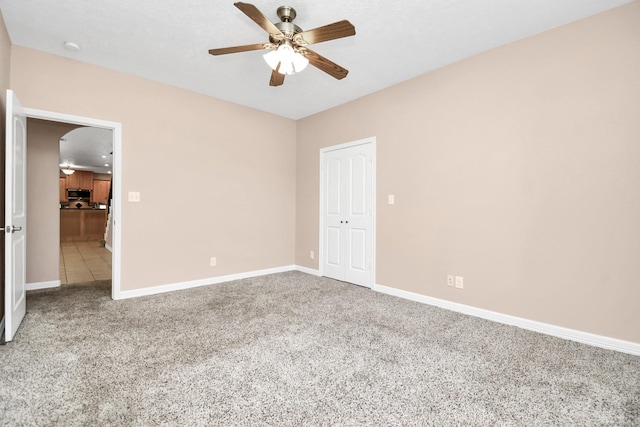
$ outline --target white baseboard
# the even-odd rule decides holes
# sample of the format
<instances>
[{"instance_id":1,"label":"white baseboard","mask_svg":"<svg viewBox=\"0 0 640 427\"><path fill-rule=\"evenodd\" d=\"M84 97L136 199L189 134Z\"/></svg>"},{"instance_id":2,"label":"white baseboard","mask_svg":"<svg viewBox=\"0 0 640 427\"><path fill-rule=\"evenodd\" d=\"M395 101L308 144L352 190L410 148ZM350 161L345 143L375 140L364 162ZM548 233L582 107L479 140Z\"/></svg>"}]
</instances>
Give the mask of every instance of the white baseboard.
<instances>
[{"instance_id":1,"label":"white baseboard","mask_svg":"<svg viewBox=\"0 0 640 427\"><path fill-rule=\"evenodd\" d=\"M26 283L25 288L28 291L43 289L54 288L59 287L61 286L61 282L60 280L56 280L54 281L38 282L30 283Z\"/></svg>"},{"instance_id":2,"label":"white baseboard","mask_svg":"<svg viewBox=\"0 0 640 427\"><path fill-rule=\"evenodd\" d=\"M636 343L557 326L491 311L453 302L376 284L373 289L379 292L418 302L497 322L557 337L582 343L602 348L640 356L640 343Z\"/></svg>"},{"instance_id":3,"label":"white baseboard","mask_svg":"<svg viewBox=\"0 0 640 427\"><path fill-rule=\"evenodd\" d=\"M320 274L319 270L301 266L296 265L295 268L295 270L301 272L312 275L316 276L320 276Z\"/></svg>"},{"instance_id":4,"label":"white baseboard","mask_svg":"<svg viewBox=\"0 0 640 427\"><path fill-rule=\"evenodd\" d=\"M248 272L229 275L176 283L150 287L139 289L126 291L121 291L113 298L117 300L132 298L157 294L216 284L232 281L278 273L293 271L297 269L294 265L286 266Z\"/></svg>"},{"instance_id":5,"label":"white baseboard","mask_svg":"<svg viewBox=\"0 0 640 427\"><path fill-rule=\"evenodd\" d=\"M109 245L105 243L105 247L109 252L113 252L112 247Z\"/></svg>"}]
</instances>

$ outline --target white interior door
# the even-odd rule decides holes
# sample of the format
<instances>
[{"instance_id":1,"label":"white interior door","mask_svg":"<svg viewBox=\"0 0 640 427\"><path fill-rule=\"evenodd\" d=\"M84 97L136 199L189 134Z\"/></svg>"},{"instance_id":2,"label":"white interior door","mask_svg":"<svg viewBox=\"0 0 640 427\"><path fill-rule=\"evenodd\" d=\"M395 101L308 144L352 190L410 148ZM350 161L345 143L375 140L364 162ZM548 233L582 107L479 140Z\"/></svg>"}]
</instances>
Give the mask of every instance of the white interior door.
<instances>
[{"instance_id":1,"label":"white interior door","mask_svg":"<svg viewBox=\"0 0 640 427\"><path fill-rule=\"evenodd\" d=\"M322 240L323 244L322 259L323 275L340 280L368 287L373 287L373 250L374 246L373 201L373 145L371 142L323 152L322 167L323 186L322 213L323 218Z\"/></svg>"},{"instance_id":2,"label":"white interior door","mask_svg":"<svg viewBox=\"0 0 640 427\"><path fill-rule=\"evenodd\" d=\"M6 121L5 191L5 225L3 229L5 233L5 341L12 340L26 312L26 292L25 288L26 272L26 114L12 90L7 90Z\"/></svg>"}]
</instances>

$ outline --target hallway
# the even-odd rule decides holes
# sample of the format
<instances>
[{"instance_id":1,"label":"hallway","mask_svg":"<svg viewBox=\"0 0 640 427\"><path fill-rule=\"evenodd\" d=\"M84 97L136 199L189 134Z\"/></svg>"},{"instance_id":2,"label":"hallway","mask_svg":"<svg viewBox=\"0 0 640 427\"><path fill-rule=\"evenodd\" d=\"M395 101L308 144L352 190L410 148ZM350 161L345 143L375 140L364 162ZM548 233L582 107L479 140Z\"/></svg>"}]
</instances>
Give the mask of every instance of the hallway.
<instances>
[{"instance_id":1,"label":"hallway","mask_svg":"<svg viewBox=\"0 0 640 427\"><path fill-rule=\"evenodd\" d=\"M76 283L89 282L99 280L110 280L112 276L112 254L98 241L90 241L88 242L65 242L61 243L60 252L60 280L62 285Z\"/></svg>"}]
</instances>

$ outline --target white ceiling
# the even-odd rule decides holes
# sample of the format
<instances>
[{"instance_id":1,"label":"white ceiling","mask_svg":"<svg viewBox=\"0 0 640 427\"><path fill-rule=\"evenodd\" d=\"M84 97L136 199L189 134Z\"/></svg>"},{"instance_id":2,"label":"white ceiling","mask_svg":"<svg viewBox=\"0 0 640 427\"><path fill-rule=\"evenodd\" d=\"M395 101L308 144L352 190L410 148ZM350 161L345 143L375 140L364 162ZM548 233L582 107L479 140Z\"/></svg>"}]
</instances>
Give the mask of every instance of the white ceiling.
<instances>
[{"instance_id":1,"label":"white ceiling","mask_svg":"<svg viewBox=\"0 0 640 427\"><path fill-rule=\"evenodd\" d=\"M108 129L95 128L91 127L82 127L73 130L64 135L60 141L60 166L63 167L69 165L70 169L91 171L104 174L111 173L113 162L113 144L112 131Z\"/></svg>"},{"instance_id":2,"label":"white ceiling","mask_svg":"<svg viewBox=\"0 0 640 427\"><path fill-rule=\"evenodd\" d=\"M315 51L351 71L345 79L337 80L311 66L299 74L286 77L284 86L269 87L270 70L262 58L263 50L214 57L208 54L207 49L267 42L267 33L235 7L232 0L100 0L0 0L0 6L12 43L129 73L294 119L299 119L360 97L486 50L553 28L631 1L627 0L325 0L249 0L273 22L277 22L276 8L284 4L293 5L299 16L293 21L305 31L344 19L348 20L356 27L356 36L310 46ZM63 45L68 41L75 42L82 48L79 52L66 51Z\"/></svg>"}]
</instances>

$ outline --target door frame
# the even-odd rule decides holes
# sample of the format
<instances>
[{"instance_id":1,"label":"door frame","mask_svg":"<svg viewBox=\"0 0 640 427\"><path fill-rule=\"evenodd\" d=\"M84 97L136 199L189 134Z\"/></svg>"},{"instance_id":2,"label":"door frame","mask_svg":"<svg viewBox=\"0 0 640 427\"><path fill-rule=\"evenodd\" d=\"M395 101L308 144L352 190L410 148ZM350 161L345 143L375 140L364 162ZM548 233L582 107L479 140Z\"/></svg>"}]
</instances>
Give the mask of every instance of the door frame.
<instances>
[{"instance_id":1,"label":"door frame","mask_svg":"<svg viewBox=\"0 0 640 427\"><path fill-rule=\"evenodd\" d=\"M27 117L37 119L74 124L85 126L108 129L112 131L114 158L113 156L112 203L112 215L113 221L112 244L112 299L116 300L121 298L121 291L120 287L121 275L121 238L122 178L122 127L121 123L86 117L29 108L24 107Z\"/></svg>"},{"instance_id":2,"label":"door frame","mask_svg":"<svg viewBox=\"0 0 640 427\"><path fill-rule=\"evenodd\" d=\"M324 220L323 216L325 202L324 197L324 175L323 166L326 153L365 144L371 144L372 150L372 163L371 167L372 183L372 235L373 239L372 246L372 269L371 282L368 287L373 289L376 281L376 210L377 212L376 197L376 137L374 136L332 146L321 148L319 158L319 179L320 183L319 190L319 239L318 260L319 264L318 269L320 276L324 276L324 231L323 233Z\"/></svg>"}]
</instances>

